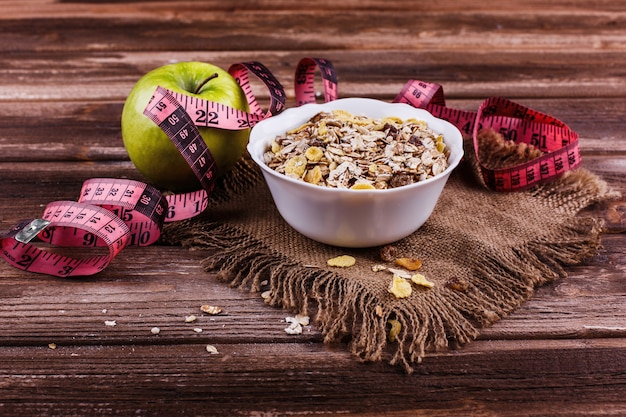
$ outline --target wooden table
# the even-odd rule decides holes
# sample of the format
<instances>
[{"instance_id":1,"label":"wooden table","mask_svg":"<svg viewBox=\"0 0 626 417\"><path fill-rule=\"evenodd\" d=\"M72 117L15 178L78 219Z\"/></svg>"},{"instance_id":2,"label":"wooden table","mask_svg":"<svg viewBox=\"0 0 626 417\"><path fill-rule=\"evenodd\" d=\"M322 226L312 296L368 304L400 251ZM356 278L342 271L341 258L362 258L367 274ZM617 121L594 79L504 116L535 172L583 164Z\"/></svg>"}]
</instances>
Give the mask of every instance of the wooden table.
<instances>
[{"instance_id":1,"label":"wooden table","mask_svg":"<svg viewBox=\"0 0 626 417\"><path fill-rule=\"evenodd\" d=\"M543 288L514 314L483 331L479 339L459 350L428 356L411 376L384 363L364 364L349 356L344 345L326 346L314 325L297 337L284 333L286 312L266 306L259 295L229 288L201 271L203 253L162 245L123 251L104 272L88 278L63 279L23 272L0 261L0 415L248 416L353 414L364 416L497 416L626 415L626 201L622 199L590 210L608 221L601 252L581 265L567 268L569 276ZM165 63L187 60L207 61L225 68L236 62L257 60L265 64L286 85L289 105L293 105L292 77L296 62L305 55L330 58L340 75L340 97L361 96L391 100L409 78L442 83L451 107L473 110L488 96L503 96L559 118L579 133L584 166L602 176L615 189L626 193L626 99L626 7L622 1L453 0L428 5L424 2L359 0L306 2L290 1L212 1L156 2L12 0L0 4L0 230L6 231L22 218L39 217L48 201L76 198L83 181L95 176L142 178L128 159L120 134L120 115L127 93L142 74ZM203 316L192 326L183 320L206 303L219 305L229 314L215 317ZM206 344L214 345L220 354L207 354Z\"/></svg>"}]
</instances>

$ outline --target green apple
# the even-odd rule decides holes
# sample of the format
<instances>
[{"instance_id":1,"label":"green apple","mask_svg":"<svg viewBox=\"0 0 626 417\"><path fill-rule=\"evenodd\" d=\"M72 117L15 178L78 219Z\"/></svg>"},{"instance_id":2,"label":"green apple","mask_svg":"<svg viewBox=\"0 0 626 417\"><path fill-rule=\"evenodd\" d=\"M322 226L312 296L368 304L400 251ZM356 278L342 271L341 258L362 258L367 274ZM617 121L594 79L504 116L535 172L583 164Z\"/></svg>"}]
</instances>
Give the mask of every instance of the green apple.
<instances>
[{"instance_id":1,"label":"green apple","mask_svg":"<svg viewBox=\"0 0 626 417\"><path fill-rule=\"evenodd\" d=\"M130 158L136 167L150 182L164 190L178 192L200 189L200 183L178 150L162 130L143 113L157 86L203 99L220 103L245 112L250 110L243 90L229 73L214 65L200 62L181 62L166 65L152 70L140 78L127 97L122 113L121 128L123 142ZM215 160L219 176L228 171L242 157L249 139L249 129L239 130L228 130L217 128L199 127L199 131Z\"/></svg>"}]
</instances>

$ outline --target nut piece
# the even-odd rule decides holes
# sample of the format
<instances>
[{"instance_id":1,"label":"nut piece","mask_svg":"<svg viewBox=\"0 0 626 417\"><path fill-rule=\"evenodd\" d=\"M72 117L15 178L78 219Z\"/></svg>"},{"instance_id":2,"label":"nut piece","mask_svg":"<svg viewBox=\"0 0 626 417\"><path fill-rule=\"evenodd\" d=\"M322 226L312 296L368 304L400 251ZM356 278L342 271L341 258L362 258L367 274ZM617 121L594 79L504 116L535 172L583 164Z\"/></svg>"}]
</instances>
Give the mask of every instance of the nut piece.
<instances>
[{"instance_id":1,"label":"nut piece","mask_svg":"<svg viewBox=\"0 0 626 417\"><path fill-rule=\"evenodd\" d=\"M386 262L392 262L397 258L398 252L397 248L395 246L391 245L384 245L380 250L380 259Z\"/></svg>"},{"instance_id":2,"label":"nut piece","mask_svg":"<svg viewBox=\"0 0 626 417\"><path fill-rule=\"evenodd\" d=\"M410 283L406 279L396 275L394 275L392 280L389 286L388 291L393 294L397 298L405 298L409 297L412 293L412 288Z\"/></svg>"},{"instance_id":3,"label":"nut piece","mask_svg":"<svg viewBox=\"0 0 626 417\"><path fill-rule=\"evenodd\" d=\"M411 280L414 284L422 286L429 288L433 288L435 285L435 283L430 281L423 275L418 273L419 274L412 275Z\"/></svg>"},{"instance_id":4,"label":"nut piece","mask_svg":"<svg viewBox=\"0 0 626 417\"><path fill-rule=\"evenodd\" d=\"M403 258L399 258L395 259L395 264L404 268L410 271L415 271L420 269L422 265L422 260L420 259L401 257Z\"/></svg>"},{"instance_id":5,"label":"nut piece","mask_svg":"<svg viewBox=\"0 0 626 417\"><path fill-rule=\"evenodd\" d=\"M349 267L353 266L357 262L355 258L349 255L343 255L327 260L327 264L330 266L337 267Z\"/></svg>"},{"instance_id":6,"label":"nut piece","mask_svg":"<svg viewBox=\"0 0 626 417\"><path fill-rule=\"evenodd\" d=\"M456 277L452 277L447 281L445 285L447 287L456 291L465 292L469 287L469 282L466 280L462 278Z\"/></svg>"}]
</instances>

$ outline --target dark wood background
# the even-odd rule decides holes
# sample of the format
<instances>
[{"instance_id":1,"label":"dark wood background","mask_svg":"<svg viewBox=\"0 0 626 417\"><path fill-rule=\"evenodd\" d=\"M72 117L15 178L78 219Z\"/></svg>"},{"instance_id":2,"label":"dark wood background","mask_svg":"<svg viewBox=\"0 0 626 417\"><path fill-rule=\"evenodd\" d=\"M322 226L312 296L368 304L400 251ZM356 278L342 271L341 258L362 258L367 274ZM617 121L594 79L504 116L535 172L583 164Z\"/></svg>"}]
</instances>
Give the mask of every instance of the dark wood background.
<instances>
[{"instance_id":1,"label":"dark wood background","mask_svg":"<svg viewBox=\"0 0 626 417\"><path fill-rule=\"evenodd\" d=\"M384 363L364 364L349 356L343 345L326 346L314 324L297 337L284 333L286 312L265 306L260 296L224 287L200 269L203 253L160 245L123 251L105 271L93 277L66 280L22 272L0 261L0 415L233 416L305 415L416 416L626 416L626 200L591 208L608 222L601 252L581 265L567 268L569 276L543 288L514 314L482 332L480 338L462 349L428 356L411 376ZM433 2L363 0L306 2L292 1L77 1L25 0L0 3L0 231L6 231L20 219L39 216L48 201L76 198L83 180L95 176L142 178L128 159L122 143L119 122L124 99L141 74L168 62L188 60L207 61L225 68L236 62L257 60L266 65L285 84L292 106L294 66L301 57L314 56L329 58L338 70L340 97L361 96L391 100L409 78L442 83L451 107L473 110L488 96L503 96L559 118L579 133L584 166L604 177L617 191L626 192L626 3L622 1L453 0ZM219 304L228 314L214 317L199 314L200 304ZM194 325L183 322L190 313L200 317ZM206 344L216 345L219 355L207 354ZM116 327L106 327L104 320L116 320ZM156 337L149 329L156 326L162 330Z\"/></svg>"}]
</instances>

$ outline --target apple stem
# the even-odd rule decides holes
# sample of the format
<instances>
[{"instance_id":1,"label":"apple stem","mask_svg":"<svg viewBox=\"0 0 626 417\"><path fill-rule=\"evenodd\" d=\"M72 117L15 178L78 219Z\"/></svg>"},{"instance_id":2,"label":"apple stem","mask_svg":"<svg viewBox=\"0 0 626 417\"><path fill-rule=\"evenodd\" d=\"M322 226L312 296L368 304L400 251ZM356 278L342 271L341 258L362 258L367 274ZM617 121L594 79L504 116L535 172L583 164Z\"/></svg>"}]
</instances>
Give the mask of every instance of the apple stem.
<instances>
[{"instance_id":1,"label":"apple stem","mask_svg":"<svg viewBox=\"0 0 626 417\"><path fill-rule=\"evenodd\" d=\"M194 94L198 94L199 92L205 84L206 84L211 80L218 77L218 73L215 73L205 79L199 86L195 89Z\"/></svg>"}]
</instances>

